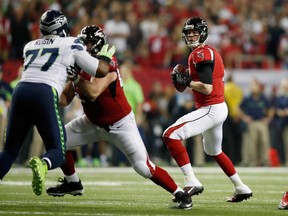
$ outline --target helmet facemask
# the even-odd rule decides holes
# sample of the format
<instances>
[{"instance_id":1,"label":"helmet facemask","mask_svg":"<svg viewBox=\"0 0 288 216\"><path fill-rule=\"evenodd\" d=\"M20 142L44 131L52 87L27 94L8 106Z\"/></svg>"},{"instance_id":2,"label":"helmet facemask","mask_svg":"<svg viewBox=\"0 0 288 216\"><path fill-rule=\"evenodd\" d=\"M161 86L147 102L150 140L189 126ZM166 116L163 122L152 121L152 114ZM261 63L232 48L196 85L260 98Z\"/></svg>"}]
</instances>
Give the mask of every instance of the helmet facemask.
<instances>
[{"instance_id":1,"label":"helmet facemask","mask_svg":"<svg viewBox=\"0 0 288 216\"><path fill-rule=\"evenodd\" d=\"M194 17L196 18L191 18L187 20L183 27L182 32L182 38L185 43L189 47L192 49L193 49L199 46L200 45L205 43L208 37L208 27L205 21L206 20L200 19L202 18ZM198 39L194 41L188 39L188 37L192 37L187 35L189 31L195 31L199 33Z\"/></svg>"},{"instance_id":2,"label":"helmet facemask","mask_svg":"<svg viewBox=\"0 0 288 216\"><path fill-rule=\"evenodd\" d=\"M189 40L189 37L194 37L189 35L187 35L188 29L186 33L182 33L182 39L184 40L185 44L187 44L188 47L193 48L198 47L200 44L199 39L200 41L200 32L197 33L199 33L198 38L197 40Z\"/></svg>"}]
</instances>

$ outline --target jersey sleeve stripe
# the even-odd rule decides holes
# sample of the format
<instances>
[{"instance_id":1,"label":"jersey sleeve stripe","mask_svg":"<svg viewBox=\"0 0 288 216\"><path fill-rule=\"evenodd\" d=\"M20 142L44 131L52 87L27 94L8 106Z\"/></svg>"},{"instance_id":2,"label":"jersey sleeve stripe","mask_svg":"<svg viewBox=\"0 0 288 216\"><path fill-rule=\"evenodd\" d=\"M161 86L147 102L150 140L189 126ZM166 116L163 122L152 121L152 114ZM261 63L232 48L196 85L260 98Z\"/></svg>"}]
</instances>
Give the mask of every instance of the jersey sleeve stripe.
<instances>
[{"instance_id":1,"label":"jersey sleeve stripe","mask_svg":"<svg viewBox=\"0 0 288 216\"><path fill-rule=\"evenodd\" d=\"M214 61L214 53L209 47L208 49L210 52L211 57L211 61Z\"/></svg>"},{"instance_id":2,"label":"jersey sleeve stripe","mask_svg":"<svg viewBox=\"0 0 288 216\"><path fill-rule=\"evenodd\" d=\"M84 44L80 39L76 38L73 42L73 45L72 43L71 49L84 50L85 50L85 45Z\"/></svg>"},{"instance_id":3,"label":"jersey sleeve stripe","mask_svg":"<svg viewBox=\"0 0 288 216\"><path fill-rule=\"evenodd\" d=\"M83 45L78 44L80 45L73 44L71 47L72 51L74 49L81 50L79 51L85 50L83 46Z\"/></svg>"}]
</instances>

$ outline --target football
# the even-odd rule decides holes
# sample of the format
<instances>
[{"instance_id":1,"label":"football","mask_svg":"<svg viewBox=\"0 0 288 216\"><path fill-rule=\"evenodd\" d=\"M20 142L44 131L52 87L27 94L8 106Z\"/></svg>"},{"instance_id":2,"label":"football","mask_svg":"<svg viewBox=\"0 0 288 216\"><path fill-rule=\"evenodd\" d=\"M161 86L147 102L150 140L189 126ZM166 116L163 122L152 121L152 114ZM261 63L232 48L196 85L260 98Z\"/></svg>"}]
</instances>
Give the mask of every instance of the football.
<instances>
[{"instance_id":1,"label":"football","mask_svg":"<svg viewBox=\"0 0 288 216\"><path fill-rule=\"evenodd\" d=\"M188 87L186 85L182 85L178 83L173 83L173 84L177 91L181 92L186 91L184 90ZM180 73L184 73L186 72L186 68L185 66L181 64L177 64L174 68L175 69ZM171 74L175 73L173 69L171 73Z\"/></svg>"}]
</instances>

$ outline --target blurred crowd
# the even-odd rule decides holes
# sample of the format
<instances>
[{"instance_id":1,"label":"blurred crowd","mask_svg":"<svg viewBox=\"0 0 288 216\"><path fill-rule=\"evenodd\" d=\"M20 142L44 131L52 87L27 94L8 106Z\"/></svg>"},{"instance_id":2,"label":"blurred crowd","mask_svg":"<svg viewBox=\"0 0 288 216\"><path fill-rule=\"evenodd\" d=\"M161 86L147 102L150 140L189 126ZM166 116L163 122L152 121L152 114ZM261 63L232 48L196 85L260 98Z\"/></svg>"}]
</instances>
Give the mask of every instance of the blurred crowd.
<instances>
[{"instance_id":1,"label":"blurred crowd","mask_svg":"<svg viewBox=\"0 0 288 216\"><path fill-rule=\"evenodd\" d=\"M46 9L54 9L61 10L68 18L71 28L71 35L76 36L85 25L94 24L102 27L108 36L109 42L117 47L117 56L119 60L132 59L136 65L151 67L170 67L178 63L185 62L189 51L182 42L181 33L182 27L187 18L194 16L201 16L208 22L210 31L208 42L219 50L223 57L227 68L240 67L263 67L274 66L279 68L288 67L288 59L287 55L288 45L288 0L272 0L268 1L256 0L252 1L246 0L127 0L77 0L73 1L65 0L52 0L48 1L40 0L3 0L0 12L0 44L1 54L0 58L2 62L9 58L22 58L22 47L30 40L40 37L39 26L39 18Z\"/></svg>"},{"instance_id":2,"label":"blurred crowd","mask_svg":"<svg viewBox=\"0 0 288 216\"><path fill-rule=\"evenodd\" d=\"M103 28L108 38L108 43L115 45L117 49L116 54L119 63L122 76L127 76L127 84L138 81L133 77L133 69L140 68L148 73L150 68L156 68L169 70L176 64L186 64L190 51L183 42L181 33L183 25L187 18L195 16L202 16L208 22L209 32L208 43L215 47L221 54L227 69L243 68L248 69L269 69L273 70L288 69L288 0L253 1L245 0L89 0L28 0L2 0L0 15L0 118L1 140L12 92L21 74L21 68L15 72L19 76L13 81L6 82L1 78L5 74L4 65L9 61L21 62L23 48L28 41L41 37L39 29L39 20L44 11L51 9L61 10L67 17L70 25L71 35L75 37L84 26L93 24ZM265 166L288 165L288 131L288 81L284 79L272 95L263 95L263 85L257 80L252 79L248 95L243 95L240 88L235 94L225 95L229 108L229 116L224 126L224 134L223 149L235 164L246 166ZM163 87L162 82L151 83L150 93L144 96L142 90L129 92L129 87L126 87L126 93L135 114L138 126L151 158L170 165L174 164L161 140L162 132L180 116L184 113L194 109L193 99L191 93L178 94L172 85ZM76 152L79 166L87 166L128 165L123 155L107 143L95 143ZM191 154L191 160L195 165L202 166L210 160L204 154L200 135L184 143ZM18 164L23 164L32 154L41 154L43 150L36 147L40 137L35 129L31 129L31 134L27 139L27 148L23 149L23 156L18 159ZM63 111L66 121L81 114L81 107L77 101ZM227 81L226 88L238 89L232 75Z\"/></svg>"}]
</instances>

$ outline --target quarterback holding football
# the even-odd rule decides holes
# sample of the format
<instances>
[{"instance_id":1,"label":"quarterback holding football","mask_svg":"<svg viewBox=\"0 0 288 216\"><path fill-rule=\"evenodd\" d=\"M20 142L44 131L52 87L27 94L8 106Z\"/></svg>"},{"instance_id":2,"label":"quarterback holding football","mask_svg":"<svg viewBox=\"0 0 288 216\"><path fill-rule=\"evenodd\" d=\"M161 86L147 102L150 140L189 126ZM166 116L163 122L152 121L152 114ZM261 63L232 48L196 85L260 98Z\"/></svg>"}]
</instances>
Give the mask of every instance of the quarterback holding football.
<instances>
[{"instance_id":1,"label":"quarterback holding football","mask_svg":"<svg viewBox=\"0 0 288 216\"><path fill-rule=\"evenodd\" d=\"M199 194L203 192L204 188L202 184L196 177L192 168L188 154L185 147L183 146L182 141L202 133L204 150L206 154L214 158L223 171L228 176L234 187L234 194L226 200L229 202L240 202L251 197L252 193L251 189L245 184L241 180L234 167L231 161L224 152L222 152L223 124L228 114L228 110L224 98L224 65L220 54L212 47L205 44L209 33L207 24L205 20L199 17L194 17L188 19L185 23L182 30L182 38L185 43L191 50L188 60L187 69L182 65L176 65L171 73L172 82L177 90L181 92L190 87L195 102L196 110L186 114L180 118L163 132L163 140L169 150L171 155L175 160L180 168L184 176L184 191L191 196ZM173 201L177 201L176 197Z\"/></svg>"},{"instance_id":2,"label":"quarterback holding football","mask_svg":"<svg viewBox=\"0 0 288 216\"><path fill-rule=\"evenodd\" d=\"M187 83L191 81L191 77L187 74L189 74L189 72L185 66L180 64L177 64L174 68L171 73L171 76L172 82L174 86L177 90L177 91L182 92L186 90L187 86L186 84L183 85L182 83ZM186 79L185 80L181 80L181 82L176 82L177 78L178 80L182 79ZM184 75L184 76L182 75L183 73ZM185 75L186 74L188 75Z\"/></svg>"}]
</instances>

